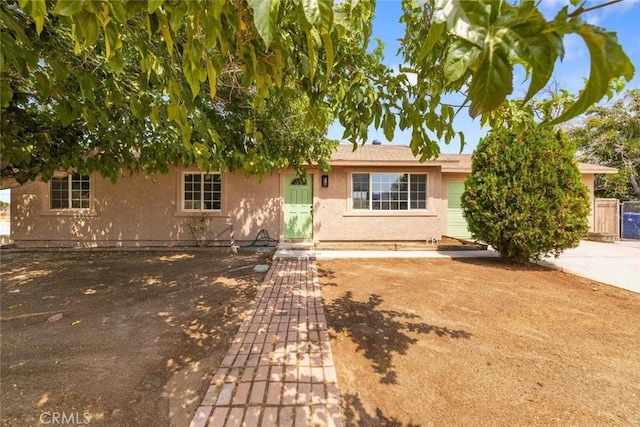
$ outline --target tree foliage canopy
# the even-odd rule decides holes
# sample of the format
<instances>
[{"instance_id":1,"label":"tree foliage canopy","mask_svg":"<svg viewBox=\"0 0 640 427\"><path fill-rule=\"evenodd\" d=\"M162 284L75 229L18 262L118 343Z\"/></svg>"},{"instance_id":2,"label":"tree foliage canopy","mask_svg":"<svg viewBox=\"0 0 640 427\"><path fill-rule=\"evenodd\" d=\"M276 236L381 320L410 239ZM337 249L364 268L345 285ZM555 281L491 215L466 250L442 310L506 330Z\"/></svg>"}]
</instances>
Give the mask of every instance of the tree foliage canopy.
<instances>
[{"instance_id":1,"label":"tree foliage canopy","mask_svg":"<svg viewBox=\"0 0 640 427\"><path fill-rule=\"evenodd\" d=\"M411 148L423 161L438 154L440 141L448 143L463 134L454 132L453 119L461 110L443 101L445 94L463 93L470 115L495 126L502 121L501 108L512 91L513 68L523 64L529 75L528 99L538 93L551 76L557 58L563 57L562 37L572 32L583 38L591 56L591 75L578 100L553 122L561 122L583 112L606 93L615 78L631 79L635 70L612 33L584 22L580 16L589 10L575 0L547 22L532 0L523 0L516 4L499 0L462 1L458 0L403 0L403 16L406 32L400 50L405 65L397 72L382 64L382 48L368 48L375 1L296 0L184 1L166 0L12 0L1 2L0 101L2 112L2 173L14 174L21 183L40 175L46 179L54 169L72 167L85 172L97 171L114 179L124 170L155 172L173 163L192 162L205 169L238 169L258 174L280 167L316 162L325 166L332 146L322 135L336 117L345 129L344 137L355 144L365 142L370 125L383 129L390 140L396 128L412 130Z\"/></svg>"},{"instance_id":2,"label":"tree foliage canopy","mask_svg":"<svg viewBox=\"0 0 640 427\"><path fill-rule=\"evenodd\" d=\"M575 247L588 232L587 216L590 210L589 191L583 182L574 157L575 147L563 132L536 125L531 120L529 129L516 133L505 128L494 130L481 140L472 160L472 174L466 179L462 202L463 214L474 237L491 245L506 259L521 263L550 254L557 256L566 248Z\"/></svg>"},{"instance_id":3,"label":"tree foliage canopy","mask_svg":"<svg viewBox=\"0 0 640 427\"><path fill-rule=\"evenodd\" d=\"M629 91L621 98L610 106L598 106L590 108L585 118L577 123L569 130L568 135L576 142L580 160L585 162L618 168L619 173L611 175L596 175L595 190L597 196L616 198L623 201L640 199L640 90L636 89Z\"/></svg>"}]
</instances>

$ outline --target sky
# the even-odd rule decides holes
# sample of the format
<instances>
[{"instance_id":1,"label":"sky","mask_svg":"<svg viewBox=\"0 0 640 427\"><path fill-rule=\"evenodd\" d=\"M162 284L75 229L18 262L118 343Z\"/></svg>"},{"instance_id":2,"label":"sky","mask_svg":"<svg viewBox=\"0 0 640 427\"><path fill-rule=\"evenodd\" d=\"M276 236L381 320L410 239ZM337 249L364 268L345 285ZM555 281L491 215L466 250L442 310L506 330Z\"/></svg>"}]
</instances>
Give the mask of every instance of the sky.
<instances>
[{"instance_id":1,"label":"sky","mask_svg":"<svg viewBox=\"0 0 640 427\"><path fill-rule=\"evenodd\" d=\"M635 76L626 88L640 88L640 0L623 0L622 2L593 11L583 15L583 19L591 24L603 27L607 30L618 33L618 40L636 68ZM376 7L372 38L384 41L385 65L396 68L403 62L396 54L405 29L399 21L401 13L401 0L378 0ZM564 40L565 56L562 62L558 61L553 76L560 86L576 94L584 86L583 79L589 76L589 57L587 49L580 37L570 34ZM466 142L463 153L472 153L480 138L485 135L487 130L480 127L479 119L472 120L463 109L458 115L454 124L457 131L464 131ZM371 126L368 141L378 140L385 144L408 145L411 137L410 130L401 132L397 129L393 141L388 141L381 130L377 131ZM561 8L569 4L569 0L539 0L541 11L548 20L552 19ZM460 141L456 139L448 145L441 143L440 150L444 153L460 153ZM341 140L343 128L337 123L330 127L328 137ZM525 93L529 83L514 79L514 94ZM586 7L602 4L608 1L588 1Z\"/></svg>"},{"instance_id":2,"label":"sky","mask_svg":"<svg viewBox=\"0 0 640 427\"><path fill-rule=\"evenodd\" d=\"M640 0L623 0L622 2L590 12L583 16L586 21L617 33L619 42L637 69L632 81L627 84L627 88L640 88ZM382 40L385 44L385 64L396 68L403 62L396 55L403 32L403 26L399 21L401 13L401 0L377 0L372 38ZM564 60L556 65L554 77L560 86L576 94L583 86L583 79L589 75L589 60L588 51L579 37L571 35L564 39L565 55ZM465 134L466 144L461 152L470 154L475 148L479 140L487 131L479 126L479 119L473 120L462 110L456 118L455 127ZM393 141L388 141L384 136L383 132L370 128L368 141L379 140L384 144L392 144L407 145L410 140L410 131L396 131ZM540 0L540 9L547 19L552 19L563 6L569 4L569 0ZM441 153L460 153L460 142L456 139L448 145L440 144ZM337 123L329 128L328 138L341 139L343 130ZM527 86L522 82L514 81L514 93L524 93ZM9 202L9 190L1 190L0 200ZM605 3L606 1L587 1L587 7Z\"/></svg>"}]
</instances>

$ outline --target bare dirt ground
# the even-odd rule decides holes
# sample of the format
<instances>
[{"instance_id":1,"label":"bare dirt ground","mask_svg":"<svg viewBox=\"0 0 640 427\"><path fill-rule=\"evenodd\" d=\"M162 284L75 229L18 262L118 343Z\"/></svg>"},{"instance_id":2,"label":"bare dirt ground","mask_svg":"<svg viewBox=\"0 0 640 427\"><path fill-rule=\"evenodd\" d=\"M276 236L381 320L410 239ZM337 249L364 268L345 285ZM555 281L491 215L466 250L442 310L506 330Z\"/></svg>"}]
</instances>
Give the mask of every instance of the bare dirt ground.
<instances>
[{"instance_id":1,"label":"bare dirt ground","mask_svg":"<svg viewBox=\"0 0 640 427\"><path fill-rule=\"evenodd\" d=\"M91 426L187 426L204 393L210 377L224 355L264 275L251 272L254 265L268 262L265 255L250 254L230 255L217 251L171 252L7 252L1 253L1 352L0 373L1 425L6 426L51 425L55 412L83 425L89 416ZM61 312L62 319L52 322L46 319Z\"/></svg>"},{"instance_id":2,"label":"bare dirt ground","mask_svg":"<svg viewBox=\"0 0 640 427\"><path fill-rule=\"evenodd\" d=\"M513 267L495 259L478 260L339 260L318 262L321 283L346 422L348 426L513 425L640 425L640 295L537 266Z\"/></svg>"}]
</instances>

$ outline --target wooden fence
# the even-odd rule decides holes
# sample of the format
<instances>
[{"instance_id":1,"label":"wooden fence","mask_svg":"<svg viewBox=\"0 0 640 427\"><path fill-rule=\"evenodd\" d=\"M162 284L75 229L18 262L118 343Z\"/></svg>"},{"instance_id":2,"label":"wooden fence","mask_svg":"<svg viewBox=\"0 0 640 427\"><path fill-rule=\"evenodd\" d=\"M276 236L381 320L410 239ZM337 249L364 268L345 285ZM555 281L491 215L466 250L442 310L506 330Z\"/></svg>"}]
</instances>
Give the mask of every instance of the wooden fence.
<instances>
[{"instance_id":1,"label":"wooden fence","mask_svg":"<svg viewBox=\"0 0 640 427\"><path fill-rule=\"evenodd\" d=\"M593 232L605 234L613 234L616 240L618 240L620 236L620 211L619 202L617 199L607 198L596 198L594 208L594 228Z\"/></svg>"}]
</instances>

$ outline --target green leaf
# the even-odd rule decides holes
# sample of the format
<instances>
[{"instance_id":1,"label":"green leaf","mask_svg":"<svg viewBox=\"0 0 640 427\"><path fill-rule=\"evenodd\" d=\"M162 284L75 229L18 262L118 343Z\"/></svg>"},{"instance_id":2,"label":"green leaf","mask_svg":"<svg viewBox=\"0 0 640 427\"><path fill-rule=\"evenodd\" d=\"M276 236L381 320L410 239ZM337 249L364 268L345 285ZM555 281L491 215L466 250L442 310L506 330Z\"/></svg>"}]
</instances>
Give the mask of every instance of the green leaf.
<instances>
[{"instance_id":1,"label":"green leaf","mask_svg":"<svg viewBox=\"0 0 640 427\"><path fill-rule=\"evenodd\" d=\"M323 33L322 37L325 49L327 60L327 64L325 78L323 86L323 90L327 88L329 80L334 64L334 52L333 43L330 34Z\"/></svg>"},{"instance_id":2,"label":"green leaf","mask_svg":"<svg viewBox=\"0 0 640 427\"><path fill-rule=\"evenodd\" d=\"M181 98L181 90L179 84L174 80L170 80L168 84L168 93L172 101L179 101Z\"/></svg>"},{"instance_id":3,"label":"green leaf","mask_svg":"<svg viewBox=\"0 0 640 427\"><path fill-rule=\"evenodd\" d=\"M0 79L0 105L4 108L8 107L12 98L14 93L7 81L8 80L4 79Z\"/></svg>"},{"instance_id":4,"label":"green leaf","mask_svg":"<svg viewBox=\"0 0 640 427\"><path fill-rule=\"evenodd\" d=\"M2 24L6 25L9 29L15 33L14 37L15 37L27 46L26 47L30 49L32 48L32 44L28 36L25 34L23 26L14 17L7 13L2 13ZM9 36L8 33L2 32L2 36L6 34L6 36L13 41L13 37ZM4 40L2 40L2 47L5 48L7 42Z\"/></svg>"},{"instance_id":5,"label":"green leaf","mask_svg":"<svg viewBox=\"0 0 640 427\"><path fill-rule=\"evenodd\" d=\"M179 107L180 107L179 103L173 102L167 107L168 116L167 116L170 121L176 121L179 116Z\"/></svg>"},{"instance_id":6,"label":"green leaf","mask_svg":"<svg viewBox=\"0 0 640 427\"><path fill-rule=\"evenodd\" d=\"M392 141L393 139L396 126L396 116L393 114L387 113L384 117L382 125L383 125L383 129L385 137L388 141Z\"/></svg>"},{"instance_id":7,"label":"green leaf","mask_svg":"<svg viewBox=\"0 0 640 427\"><path fill-rule=\"evenodd\" d=\"M63 100L57 104L55 108L56 116L60 121L63 126L68 126L73 120L73 115L69 103Z\"/></svg>"},{"instance_id":8,"label":"green leaf","mask_svg":"<svg viewBox=\"0 0 640 427\"><path fill-rule=\"evenodd\" d=\"M53 13L58 15L65 16L71 16L81 11L84 4L84 0L58 0L53 10Z\"/></svg>"},{"instance_id":9,"label":"green leaf","mask_svg":"<svg viewBox=\"0 0 640 427\"><path fill-rule=\"evenodd\" d=\"M43 73L39 72L35 74L36 80L36 89L42 96L46 97L50 96L51 90L51 83L47 75Z\"/></svg>"},{"instance_id":10,"label":"green leaf","mask_svg":"<svg viewBox=\"0 0 640 427\"><path fill-rule=\"evenodd\" d=\"M121 24L127 24L128 16L126 8L124 4L120 2L110 2L109 5L112 11L112 14L116 20Z\"/></svg>"},{"instance_id":11,"label":"green leaf","mask_svg":"<svg viewBox=\"0 0 640 427\"><path fill-rule=\"evenodd\" d=\"M34 22L36 26L36 30L38 35L40 35L44 25L45 18L47 14L46 5L45 0L29 0L26 4L28 5L28 9L30 9L30 15Z\"/></svg>"},{"instance_id":12,"label":"green leaf","mask_svg":"<svg viewBox=\"0 0 640 427\"><path fill-rule=\"evenodd\" d=\"M209 58L206 62L207 66L207 71L210 91L209 92L211 98L214 99L216 95L217 85L217 70L213 63Z\"/></svg>"},{"instance_id":13,"label":"green leaf","mask_svg":"<svg viewBox=\"0 0 640 427\"><path fill-rule=\"evenodd\" d=\"M76 22L84 38L84 46L86 47L91 46L95 44L98 38L99 34L99 27L98 18L93 14L86 11L82 11L77 15Z\"/></svg>"},{"instance_id":14,"label":"green leaf","mask_svg":"<svg viewBox=\"0 0 640 427\"><path fill-rule=\"evenodd\" d=\"M486 112L492 111L500 106L505 100L507 95L512 92L512 82L513 76L511 64L508 57L508 53L494 45L494 49L490 49L488 54L481 63L480 68L473 74L471 83L469 87L468 97L471 101L469 113L474 118Z\"/></svg>"},{"instance_id":15,"label":"green leaf","mask_svg":"<svg viewBox=\"0 0 640 427\"><path fill-rule=\"evenodd\" d=\"M417 61L419 62L424 60L426 56L430 53L438 40L440 40L443 33L446 28L446 23L442 22L434 22L430 28L425 42L420 50L418 54Z\"/></svg>"},{"instance_id":16,"label":"green leaf","mask_svg":"<svg viewBox=\"0 0 640 427\"><path fill-rule=\"evenodd\" d=\"M267 48L269 47L276 31L276 23L280 4L280 0L248 0L249 5L253 11L253 19L258 33L264 42Z\"/></svg>"},{"instance_id":17,"label":"green leaf","mask_svg":"<svg viewBox=\"0 0 640 427\"><path fill-rule=\"evenodd\" d=\"M461 154L464 149L465 145L465 136L463 132L461 131L457 133L460 139L460 152Z\"/></svg>"},{"instance_id":18,"label":"green leaf","mask_svg":"<svg viewBox=\"0 0 640 427\"><path fill-rule=\"evenodd\" d=\"M118 73L122 72L124 64L124 58L121 51L116 51L114 55L112 57L108 62L109 68L115 72Z\"/></svg>"},{"instance_id":19,"label":"green leaf","mask_svg":"<svg viewBox=\"0 0 640 427\"><path fill-rule=\"evenodd\" d=\"M103 26L103 30L105 34L105 48L107 61L111 59L117 49L118 49L123 45L120 39L120 35L116 26L112 23L109 23L105 26Z\"/></svg>"},{"instance_id":20,"label":"green leaf","mask_svg":"<svg viewBox=\"0 0 640 427\"><path fill-rule=\"evenodd\" d=\"M465 40L460 39L450 46L443 68L447 83L450 83L456 81L462 77L476 61L482 52L477 46Z\"/></svg>"},{"instance_id":21,"label":"green leaf","mask_svg":"<svg viewBox=\"0 0 640 427\"><path fill-rule=\"evenodd\" d=\"M575 29L576 33L582 37L590 53L591 67L588 81L576 102L558 117L550 122L549 125L561 123L570 119L584 112L592 105L600 100L607 94L611 81L618 77L623 77L630 82L635 72L635 68L618 43L616 34L612 32L607 32L600 28L589 24L580 23Z\"/></svg>"},{"instance_id":22,"label":"green leaf","mask_svg":"<svg viewBox=\"0 0 640 427\"><path fill-rule=\"evenodd\" d=\"M181 1L171 8L170 13L170 25L171 29L175 32L179 29L184 18L188 11L188 3Z\"/></svg>"},{"instance_id":23,"label":"green leaf","mask_svg":"<svg viewBox=\"0 0 640 427\"><path fill-rule=\"evenodd\" d=\"M312 25L321 24L324 30L326 31L330 30L333 24L333 0L301 0L302 8L307 22Z\"/></svg>"},{"instance_id":24,"label":"green leaf","mask_svg":"<svg viewBox=\"0 0 640 427\"><path fill-rule=\"evenodd\" d=\"M91 100L93 103L95 100L95 96L94 91L97 85L95 77L88 73L84 72L78 75L78 83L80 87L82 97Z\"/></svg>"},{"instance_id":25,"label":"green leaf","mask_svg":"<svg viewBox=\"0 0 640 427\"><path fill-rule=\"evenodd\" d=\"M94 14L100 14L107 9L104 9L105 5L103 1L87 0L84 5L84 9Z\"/></svg>"},{"instance_id":26,"label":"green leaf","mask_svg":"<svg viewBox=\"0 0 640 427\"><path fill-rule=\"evenodd\" d=\"M157 106L153 105L150 110L150 112L149 116L153 124L156 126L160 125L161 121L159 115L159 110Z\"/></svg>"},{"instance_id":27,"label":"green leaf","mask_svg":"<svg viewBox=\"0 0 640 427\"><path fill-rule=\"evenodd\" d=\"M481 47L483 46L487 31L490 25L491 10L492 5L497 7L497 2L493 1L487 2L477 1L455 0L436 0L433 17L434 23L441 23L446 22L448 31L457 36Z\"/></svg>"},{"instance_id":28,"label":"green leaf","mask_svg":"<svg viewBox=\"0 0 640 427\"><path fill-rule=\"evenodd\" d=\"M140 118L144 118L144 111L141 103L137 96L132 94L130 98L130 103L129 103L131 110L131 111L135 117Z\"/></svg>"},{"instance_id":29,"label":"green leaf","mask_svg":"<svg viewBox=\"0 0 640 427\"><path fill-rule=\"evenodd\" d=\"M522 7L503 19L504 24L508 28L505 32L504 42L518 55L518 59L528 64L527 71L531 73L531 81L523 103L529 100L545 86L551 77L558 54L562 54L562 43L557 33L548 31L545 20L541 13L526 2ZM504 22L506 18L509 22Z\"/></svg>"},{"instance_id":30,"label":"green leaf","mask_svg":"<svg viewBox=\"0 0 640 427\"><path fill-rule=\"evenodd\" d=\"M321 17L322 27L324 31L331 31L333 24L334 17L333 10L333 6L334 0L319 0L318 3L321 13Z\"/></svg>"},{"instance_id":31,"label":"green leaf","mask_svg":"<svg viewBox=\"0 0 640 427\"><path fill-rule=\"evenodd\" d=\"M244 122L244 133L248 135L251 135L254 131L254 125L253 121L249 119L245 119Z\"/></svg>"},{"instance_id":32,"label":"green leaf","mask_svg":"<svg viewBox=\"0 0 640 427\"><path fill-rule=\"evenodd\" d=\"M310 79L313 79L315 74L317 63L316 51L313 34L312 33L316 29L312 29L306 32L307 47L309 59L309 65L310 71L309 75Z\"/></svg>"},{"instance_id":33,"label":"green leaf","mask_svg":"<svg viewBox=\"0 0 640 427\"><path fill-rule=\"evenodd\" d=\"M302 4L303 11L306 19L309 24L314 25L321 21L321 13L318 0L302 0L301 4Z\"/></svg>"},{"instance_id":34,"label":"green leaf","mask_svg":"<svg viewBox=\"0 0 640 427\"><path fill-rule=\"evenodd\" d=\"M172 34L166 19L165 15L158 15L159 28L162 34L167 47L167 49L170 55L173 56L173 52L174 46Z\"/></svg>"},{"instance_id":35,"label":"green leaf","mask_svg":"<svg viewBox=\"0 0 640 427\"><path fill-rule=\"evenodd\" d=\"M149 14L151 14L155 12L163 4L164 0L148 0L147 6L147 10Z\"/></svg>"}]
</instances>

